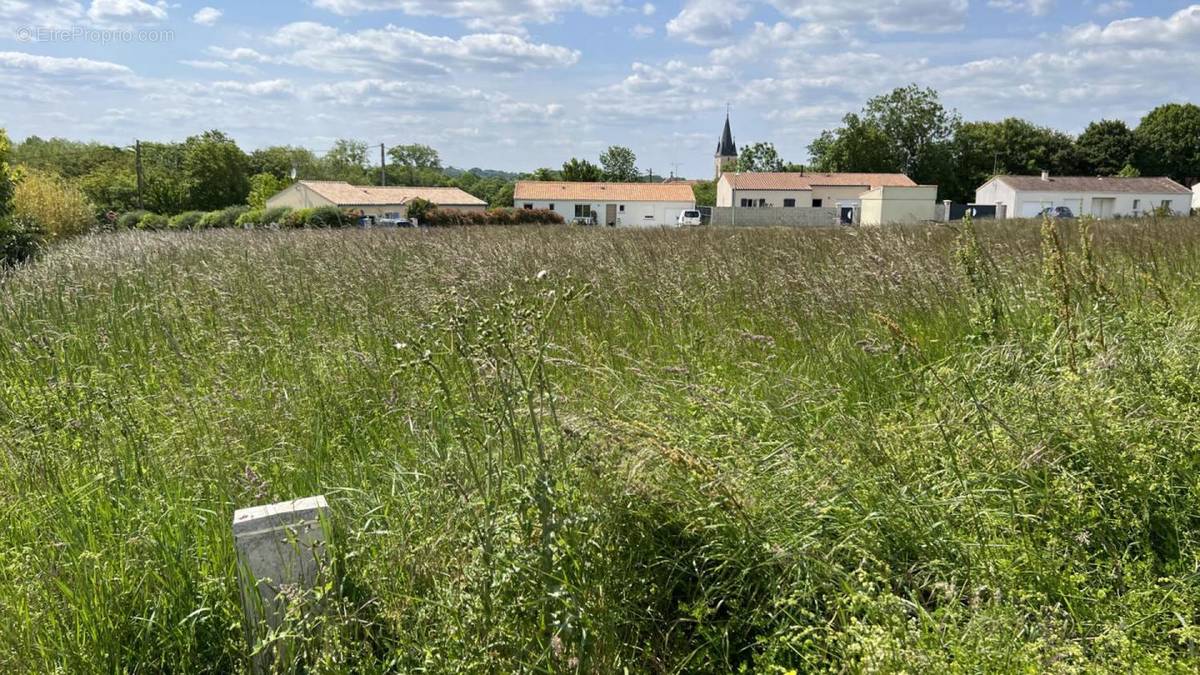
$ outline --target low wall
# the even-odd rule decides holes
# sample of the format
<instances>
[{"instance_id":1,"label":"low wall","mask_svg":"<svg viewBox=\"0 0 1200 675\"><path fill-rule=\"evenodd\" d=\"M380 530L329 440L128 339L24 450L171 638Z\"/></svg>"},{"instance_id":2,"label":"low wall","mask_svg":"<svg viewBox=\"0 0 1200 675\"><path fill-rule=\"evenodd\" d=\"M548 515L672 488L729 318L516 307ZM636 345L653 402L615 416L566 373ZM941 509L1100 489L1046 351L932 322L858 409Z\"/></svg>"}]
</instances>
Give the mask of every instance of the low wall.
<instances>
[{"instance_id":1,"label":"low wall","mask_svg":"<svg viewBox=\"0 0 1200 675\"><path fill-rule=\"evenodd\" d=\"M795 227L833 227L839 225L838 209L832 207L826 208L736 208L736 219L733 207L714 207L712 211L712 225L719 226L759 227L770 226Z\"/></svg>"}]
</instances>

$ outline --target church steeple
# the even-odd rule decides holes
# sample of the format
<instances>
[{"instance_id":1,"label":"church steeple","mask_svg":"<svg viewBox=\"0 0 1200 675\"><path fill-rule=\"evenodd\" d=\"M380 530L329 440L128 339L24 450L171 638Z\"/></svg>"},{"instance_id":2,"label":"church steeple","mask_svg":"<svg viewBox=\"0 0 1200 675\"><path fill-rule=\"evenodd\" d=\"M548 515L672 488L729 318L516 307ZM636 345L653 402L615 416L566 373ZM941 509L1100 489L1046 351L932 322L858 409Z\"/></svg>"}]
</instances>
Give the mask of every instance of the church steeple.
<instances>
[{"instance_id":1,"label":"church steeple","mask_svg":"<svg viewBox=\"0 0 1200 675\"><path fill-rule=\"evenodd\" d=\"M727 110L727 115L722 135L716 151L715 158L716 179L719 180L722 173L736 168L738 157L738 152L733 137L729 112Z\"/></svg>"}]
</instances>

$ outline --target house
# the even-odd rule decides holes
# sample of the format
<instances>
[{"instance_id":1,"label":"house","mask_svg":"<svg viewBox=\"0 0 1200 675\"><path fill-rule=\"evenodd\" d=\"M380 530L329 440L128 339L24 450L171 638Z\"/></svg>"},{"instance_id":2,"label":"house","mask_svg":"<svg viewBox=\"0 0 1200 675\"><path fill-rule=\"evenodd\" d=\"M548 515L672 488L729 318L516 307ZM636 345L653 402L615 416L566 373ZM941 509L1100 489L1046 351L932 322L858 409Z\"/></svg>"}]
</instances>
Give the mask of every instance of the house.
<instances>
[{"instance_id":1,"label":"house","mask_svg":"<svg viewBox=\"0 0 1200 675\"><path fill-rule=\"evenodd\" d=\"M933 219L937 189L933 186L919 186L909 178L901 174L871 173L727 173L722 175L717 187L717 206L728 208L836 208L843 222L860 222L864 196L872 192L872 217L863 224L880 224L905 221L882 219L888 216L897 216L910 211L917 220ZM884 199L910 202L909 207L883 208L882 203ZM915 203L927 199L928 207L915 208Z\"/></svg>"},{"instance_id":2,"label":"house","mask_svg":"<svg viewBox=\"0 0 1200 675\"><path fill-rule=\"evenodd\" d=\"M1173 213L1188 213L1194 196L1187 188L1168 178L1154 177L1053 177L1044 172L1041 176L995 176L976 191L976 204L997 205L997 217L1022 218L1038 217L1046 209L1054 207L1068 207L1075 216L1089 214L1099 218L1141 215L1166 207Z\"/></svg>"},{"instance_id":3,"label":"house","mask_svg":"<svg viewBox=\"0 0 1200 675\"><path fill-rule=\"evenodd\" d=\"M598 183L576 182L520 181L515 185L514 203L517 208L550 210L561 214L568 222L590 219L599 224L630 227L676 225L681 211L695 209L695 197L692 187L685 183Z\"/></svg>"},{"instance_id":4,"label":"house","mask_svg":"<svg viewBox=\"0 0 1200 675\"><path fill-rule=\"evenodd\" d=\"M425 199L440 208L464 211L484 211L488 207L485 202L457 188L437 187L387 187L355 186L345 182L317 181L299 181L266 201L267 208L283 207L300 208L334 207L359 212L362 216L380 218L387 214L396 214L401 217L406 216L408 203L417 198Z\"/></svg>"}]
</instances>

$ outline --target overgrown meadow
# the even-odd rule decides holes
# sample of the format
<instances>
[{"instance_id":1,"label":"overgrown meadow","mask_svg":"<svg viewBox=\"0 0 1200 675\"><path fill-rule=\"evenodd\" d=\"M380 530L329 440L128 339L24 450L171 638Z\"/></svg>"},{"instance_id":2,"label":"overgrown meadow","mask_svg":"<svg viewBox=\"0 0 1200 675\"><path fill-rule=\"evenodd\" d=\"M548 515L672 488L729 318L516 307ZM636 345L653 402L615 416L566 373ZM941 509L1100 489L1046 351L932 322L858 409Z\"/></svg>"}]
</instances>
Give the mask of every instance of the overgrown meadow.
<instances>
[{"instance_id":1,"label":"overgrown meadow","mask_svg":"<svg viewBox=\"0 0 1200 675\"><path fill-rule=\"evenodd\" d=\"M230 524L234 508L318 494L327 494L337 523L336 566L316 614L295 617L285 631L300 647L280 669L310 672L1194 672L1200 668L1200 547L1200 221L1167 219L1050 226L1022 223L828 231L780 230L603 231L563 228L355 231L119 233L73 240L0 279L0 665L3 672L230 672L247 667Z\"/></svg>"}]
</instances>

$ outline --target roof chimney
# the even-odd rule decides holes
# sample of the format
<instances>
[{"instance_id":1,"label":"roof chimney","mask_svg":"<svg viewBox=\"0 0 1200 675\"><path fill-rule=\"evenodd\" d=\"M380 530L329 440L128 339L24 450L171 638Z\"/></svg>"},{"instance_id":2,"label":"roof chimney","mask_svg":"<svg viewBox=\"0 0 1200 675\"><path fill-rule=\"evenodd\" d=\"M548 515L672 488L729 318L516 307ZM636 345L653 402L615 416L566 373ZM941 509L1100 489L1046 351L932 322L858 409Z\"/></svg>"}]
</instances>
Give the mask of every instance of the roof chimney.
<instances>
[{"instance_id":1,"label":"roof chimney","mask_svg":"<svg viewBox=\"0 0 1200 675\"><path fill-rule=\"evenodd\" d=\"M1050 175L1048 171L1042 171L1041 176L1041 180L1046 182L1050 181L1049 180Z\"/></svg>"}]
</instances>

